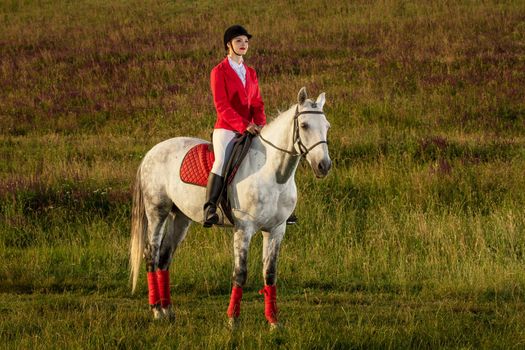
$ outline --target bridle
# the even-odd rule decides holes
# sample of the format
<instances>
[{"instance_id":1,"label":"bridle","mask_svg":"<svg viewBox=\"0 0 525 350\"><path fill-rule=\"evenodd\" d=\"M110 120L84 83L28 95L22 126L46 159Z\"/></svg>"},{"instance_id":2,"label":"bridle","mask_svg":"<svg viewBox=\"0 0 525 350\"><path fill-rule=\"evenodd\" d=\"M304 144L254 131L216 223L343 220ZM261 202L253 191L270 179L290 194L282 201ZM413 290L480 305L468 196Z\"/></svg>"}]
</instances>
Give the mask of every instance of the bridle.
<instances>
[{"instance_id":1,"label":"bridle","mask_svg":"<svg viewBox=\"0 0 525 350\"><path fill-rule=\"evenodd\" d=\"M306 156L312 149L321 144L328 144L328 140L323 140L316 143L309 147L306 146L302 141L300 135L299 124L298 119L300 115L305 114L320 114L324 115L324 112L318 111L307 110L299 112L299 106L297 106L294 117L294 126L293 145L297 144L300 152L296 153L294 150L290 151L279 147L263 137L261 134L258 135L262 140L274 148L282 152L289 154L293 156Z\"/></svg>"}]
</instances>

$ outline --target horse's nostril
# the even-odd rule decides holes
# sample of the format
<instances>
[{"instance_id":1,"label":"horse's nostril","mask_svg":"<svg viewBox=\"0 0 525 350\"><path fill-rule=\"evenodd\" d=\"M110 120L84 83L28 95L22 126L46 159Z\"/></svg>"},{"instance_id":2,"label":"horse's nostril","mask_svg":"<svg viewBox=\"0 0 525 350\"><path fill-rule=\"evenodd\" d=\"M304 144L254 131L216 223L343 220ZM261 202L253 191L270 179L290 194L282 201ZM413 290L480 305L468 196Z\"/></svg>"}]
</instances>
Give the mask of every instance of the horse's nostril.
<instances>
[{"instance_id":1,"label":"horse's nostril","mask_svg":"<svg viewBox=\"0 0 525 350\"><path fill-rule=\"evenodd\" d=\"M331 161L328 161L324 160L320 162L319 162L318 166L318 170L325 174L330 170L331 166Z\"/></svg>"}]
</instances>

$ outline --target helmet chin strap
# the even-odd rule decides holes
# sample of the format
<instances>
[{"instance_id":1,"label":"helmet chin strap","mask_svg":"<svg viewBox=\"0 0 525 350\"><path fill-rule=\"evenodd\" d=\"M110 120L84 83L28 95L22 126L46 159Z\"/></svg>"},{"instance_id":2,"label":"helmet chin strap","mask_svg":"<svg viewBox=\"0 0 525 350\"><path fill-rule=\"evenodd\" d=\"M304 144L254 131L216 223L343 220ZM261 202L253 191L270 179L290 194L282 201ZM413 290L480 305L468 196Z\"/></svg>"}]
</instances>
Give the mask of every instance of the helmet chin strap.
<instances>
[{"instance_id":1,"label":"helmet chin strap","mask_svg":"<svg viewBox=\"0 0 525 350\"><path fill-rule=\"evenodd\" d=\"M243 57L235 51L232 41L230 41L230 47L234 53L238 56Z\"/></svg>"}]
</instances>

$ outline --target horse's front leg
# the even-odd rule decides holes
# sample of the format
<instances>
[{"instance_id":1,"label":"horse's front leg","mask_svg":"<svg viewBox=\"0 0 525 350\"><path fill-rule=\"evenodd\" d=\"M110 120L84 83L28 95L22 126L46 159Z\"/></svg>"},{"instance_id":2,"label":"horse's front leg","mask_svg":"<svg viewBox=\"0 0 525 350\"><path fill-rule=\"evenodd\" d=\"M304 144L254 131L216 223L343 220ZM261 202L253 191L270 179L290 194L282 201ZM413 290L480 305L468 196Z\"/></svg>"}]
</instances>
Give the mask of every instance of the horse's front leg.
<instances>
[{"instance_id":1,"label":"horse's front leg","mask_svg":"<svg viewBox=\"0 0 525 350\"><path fill-rule=\"evenodd\" d=\"M259 293L264 294L265 302L265 317L273 328L278 325L278 318L277 320L278 311L276 301L276 289L277 267L277 263L281 242L284 236L286 227L286 223L284 223L269 231L270 232L263 231L263 276L265 284L264 288Z\"/></svg>"},{"instance_id":2,"label":"horse's front leg","mask_svg":"<svg viewBox=\"0 0 525 350\"><path fill-rule=\"evenodd\" d=\"M247 278L247 261L250 242L254 232L254 229L237 228L234 234L234 260L233 283L229 307L228 306L227 314L230 320L230 325L234 327L240 314L240 308L242 297L243 286L245 285Z\"/></svg>"}]
</instances>

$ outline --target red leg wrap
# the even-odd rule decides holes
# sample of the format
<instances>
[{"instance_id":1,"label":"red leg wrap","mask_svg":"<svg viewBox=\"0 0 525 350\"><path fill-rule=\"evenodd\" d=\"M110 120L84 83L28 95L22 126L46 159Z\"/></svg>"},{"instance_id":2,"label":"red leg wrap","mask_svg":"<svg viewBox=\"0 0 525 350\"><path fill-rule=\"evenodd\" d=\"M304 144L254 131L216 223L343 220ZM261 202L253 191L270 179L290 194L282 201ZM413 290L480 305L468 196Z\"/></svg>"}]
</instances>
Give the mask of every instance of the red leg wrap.
<instances>
[{"instance_id":1,"label":"red leg wrap","mask_svg":"<svg viewBox=\"0 0 525 350\"><path fill-rule=\"evenodd\" d=\"M155 272L148 272L147 275L148 284L149 298L149 304L151 305L155 305L159 303L160 302L160 298L158 286L157 275Z\"/></svg>"},{"instance_id":2,"label":"red leg wrap","mask_svg":"<svg viewBox=\"0 0 525 350\"><path fill-rule=\"evenodd\" d=\"M171 304L170 293L170 280L169 271L167 270L157 270L157 274L158 286L160 294L160 300L162 308L166 307Z\"/></svg>"},{"instance_id":3,"label":"red leg wrap","mask_svg":"<svg viewBox=\"0 0 525 350\"><path fill-rule=\"evenodd\" d=\"M235 318L239 317L240 313L240 309L243 291L241 287L234 286L232 289L231 297L229 306L227 312L228 317L231 318Z\"/></svg>"},{"instance_id":4,"label":"red leg wrap","mask_svg":"<svg viewBox=\"0 0 525 350\"><path fill-rule=\"evenodd\" d=\"M273 324L278 322L277 317L278 311L276 301L276 285L270 286L266 285L263 289L259 291L259 294L264 294L265 300L265 316L269 323Z\"/></svg>"}]
</instances>

